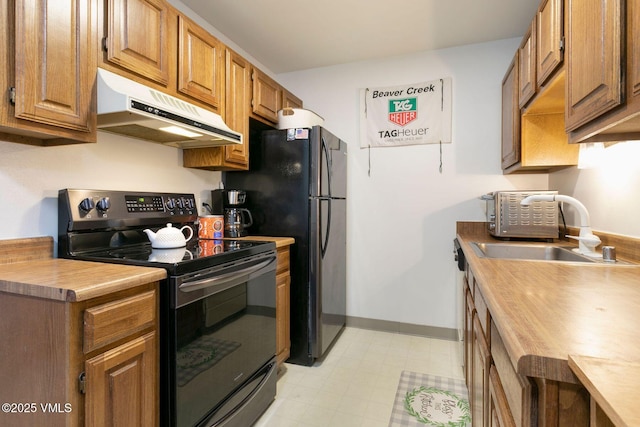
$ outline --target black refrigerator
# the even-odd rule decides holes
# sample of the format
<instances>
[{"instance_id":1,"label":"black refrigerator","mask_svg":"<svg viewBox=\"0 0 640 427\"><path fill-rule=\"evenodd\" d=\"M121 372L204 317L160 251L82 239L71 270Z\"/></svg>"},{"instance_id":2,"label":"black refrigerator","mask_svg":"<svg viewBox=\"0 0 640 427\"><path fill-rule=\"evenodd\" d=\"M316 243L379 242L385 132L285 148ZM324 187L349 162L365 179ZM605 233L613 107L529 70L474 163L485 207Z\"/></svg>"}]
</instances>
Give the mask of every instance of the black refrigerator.
<instances>
[{"instance_id":1,"label":"black refrigerator","mask_svg":"<svg viewBox=\"0 0 640 427\"><path fill-rule=\"evenodd\" d=\"M246 190L246 204L253 217L253 224L249 229L249 235L288 236L295 238L295 244L291 246L291 298L290 303L291 355L287 362L308 366L324 355L344 327L346 316L346 242L347 144L322 127L264 131L250 135L250 167L248 172L225 172L223 180L226 188Z\"/></svg>"}]
</instances>

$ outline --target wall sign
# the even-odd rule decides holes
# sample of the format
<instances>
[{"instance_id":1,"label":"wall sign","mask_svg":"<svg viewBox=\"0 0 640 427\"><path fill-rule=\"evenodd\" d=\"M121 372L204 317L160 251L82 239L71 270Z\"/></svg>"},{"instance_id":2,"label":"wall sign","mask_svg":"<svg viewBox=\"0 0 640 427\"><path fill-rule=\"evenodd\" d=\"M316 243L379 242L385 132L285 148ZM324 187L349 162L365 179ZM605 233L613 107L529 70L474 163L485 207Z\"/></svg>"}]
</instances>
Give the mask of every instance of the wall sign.
<instances>
[{"instance_id":1,"label":"wall sign","mask_svg":"<svg viewBox=\"0 0 640 427\"><path fill-rule=\"evenodd\" d=\"M361 148L401 146L418 144L451 143L451 77L443 79L401 86L361 89L361 111L360 118Z\"/></svg>"}]
</instances>

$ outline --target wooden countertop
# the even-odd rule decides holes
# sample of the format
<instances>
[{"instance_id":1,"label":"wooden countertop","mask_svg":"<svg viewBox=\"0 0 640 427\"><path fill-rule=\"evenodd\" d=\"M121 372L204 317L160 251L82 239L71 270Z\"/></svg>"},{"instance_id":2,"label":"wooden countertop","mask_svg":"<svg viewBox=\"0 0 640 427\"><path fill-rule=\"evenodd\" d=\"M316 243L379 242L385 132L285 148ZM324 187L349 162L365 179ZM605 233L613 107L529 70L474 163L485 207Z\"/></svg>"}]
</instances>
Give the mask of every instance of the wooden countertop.
<instances>
[{"instance_id":1,"label":"wooden countertop","mask_svg":"<svg viewBox=\"0 0 640 427\"><path fill-rule=\"evenodd\" d=\"M477 257L469 244L474 241L498 241L486 233L484 223L458 223L458 238L515 368L522 375L575 383L579 380L568 365L569 354L617 361L640 362L640 265L611 265L607 264L489 259Z\"/></svg>"},{"instance_id":2,"label":"wooden countertop","mask_svg":"<svg viewBox=\"0 0 640 427\"><path fill-rule=\"evenodd\" d=\"M164 279L166 275L165 269L131 266L52 258L26 262L0 265L0 292L6 292L62 301L73 302L85 300L134 287L140 285Z\"/></svg>"},{"instance_id":3,"label":"wooden countertop","mask_svg":"<svg viewBox=\"0 0 640 427\"><path fill-rule=\"evenodd\" d=\"M0 240L0 292L16 294L69 302L74 302L86 300L166 278L165 269L121 265L53 258L53 239L49 237L30 238L5 240Z\"/></svg>"},{"instance_id":4,"label":"wooden countertop","mask_svg":"<svg viewBox=\"0 0 640 427\"><path fill-rule=\"evenodd\" d=\"M640 426L640 408L637 404L638 394L638 389L640 382L640 363L614 360L610 360L574 355L569 355L569 364L591 396L603 410L610 420L617 426L633 427Z\"/></svg>"},{"instance_id":5,"label":"wooden countertop","mask_svg":"<svg viewBox=\"0 0 640 427\"><path fill-rule=\"evenodd\" d=\"M261 236L247 236L239 238L234 238L234 240L243 240L266 241L271 241L275 242L277 248L294 244L295 242L294 238L290 237L283 237Z\"/></svg>"}]
</instances>

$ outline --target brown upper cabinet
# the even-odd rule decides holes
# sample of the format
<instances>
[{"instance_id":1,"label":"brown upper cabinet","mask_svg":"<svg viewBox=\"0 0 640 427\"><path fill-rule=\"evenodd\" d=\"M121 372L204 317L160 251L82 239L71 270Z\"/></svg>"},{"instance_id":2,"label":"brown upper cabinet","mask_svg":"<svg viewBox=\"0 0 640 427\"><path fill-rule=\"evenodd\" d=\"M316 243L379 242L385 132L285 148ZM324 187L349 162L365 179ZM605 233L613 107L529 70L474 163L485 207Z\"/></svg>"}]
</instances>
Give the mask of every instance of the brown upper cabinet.
<instances>
[{"instance_id":1,"label":"brown upper cabinet","mask_svg":"<svg viewBox=\"0 0 640 427\"><path fill-rule=\"evenodd\" d=\"M519 105L521 109L532 99L536 92L536 42L536 20L535 17L524 37L518 50L519 78Z\"/></svg>"},{"instance_id":2,"label":"brown upper cabinet","mask_svg":"<svg viewBox=\"0 0 640 427\"><path fill-rule=\"evenodd\" d=\"M536 14L525 34L519 48L519 107L524 108L535 96L539 96L545 90L545 86L551 79L556 77L563 61L564 43L563 0L542 0Z\"/></svg>"},{"instance_id":3,"label":"brown upper cabinet","mask_svg":"<svg viewBox=\"0 0 640 427\"><path fill-rule=\"evenodd\" d=\"M282 88L278 83L259 69L252 67L252 112L254 117L264 121L265 119L269 122L274 123L278 123L278 111L282 109Z\"/></svg>"},{"instance_id":4,"label":"brown upper cabinet","mask_svg":"<svg viewBox=\"0 0 640 427\"><path fill-rule=\"evenodd\" d=\"M223 104L224 100L224 63L225 59L224 48L221 42L187 18L181 15L178 18L178 73L177 77L178 91L204 102L218 111Z\"/></svg>"},{"instance_id":5,"label":"brown upper cabinet","mask_svg":"<svg viewBox=\"0 0 640 427\"><path fill-rule=\"evenodd\" d=\"M587 9L583 1L567 0L570 14L567 42L567 75L568 79L566 112L567 118L567 127L572 142L588 142L595 141L610 142L640 139L640 5L638 1L604 0L591 0Z\"/></svg>"},{"instance_id":6,"label":"brown upper cabinet","mask_svg":"<svg viewBox=\"0 0 640 427\"><path fill-rule=\"evenodd\" d=\"M218 147L183 150L183 166L187 167L210 170L247 170L249 159L249 121L251 97L251 86L250 63L237 53L227 48L226 53L226 77L225 86L226 90L225 115L225 123L234 130L243 134L243 144Z\"/></svg>"},{"instance_id":7,"label":"brown upper cabinet","mask_svg":"<svg viewBox=\"0 0 640 427\"><path fill-rule=\"evenodd\" d=\"M96 63L96 40L94 36L95 14L94 3L88 0L81 0L74 2L9 0L0 10L0 53L5 60L1 67L0 78L2 92L10 95L2 97L0 112L0 136L3 140L36 145L57 145L96 141L96 103L94 86Z\"/></svg>"},{"instance_id":8,"label":"brown upper cabinet","mask_svg":"<svg viewBox=\"0 0 640 427\"><path fill-rule=\"evenodd\" d=\"M299 98L294 95L287 90L283 88L282 93L283 100L282 105L283 108L302 108L303 106L303 101Z\"/></svg>"},{"instance_id":9,"label":"brown upper cabinet","mask_svg":"<svg viewBox=\"0 0 640 427\"><path fill-rule=\"evenodd\" d=\"M6 60L0 67L0 85L9 95L0 100L0 136L1 140L37 145L55 145L97 141L96 71L98 66L176 97L216 112L234 130L243 134L245 144L203 149L184 150L184 166L213 170L247 170L249 162L249 117L274 127L278 121L277 112L285 106L302 108L302 101L169 4L166 0L80 0L63 4L49 0L7 0L7 7L0 8L0 53Z\"/></svg>"},{"instance_id":10,"label":"brown upper cabinet","mask_svg":"<svg viewBox=\"0 0 640 427\"><path fill-rule=\"evenodd\" d=\"M165 87L170 84L170 63L173 59L175 50L175 41L171 40L173 36L173 10L164 0L103 0L105 4L103 51L103 65L113 65L117 67L113 72L119 72L118 68L143 77Z\"/></svg>"},{"instance_id":11,"label":"brown upper cabinet","mask_svg":"<svg viewBox=\"0 0 640 427\"><path fill-rule=\"evenodd\" d=\"M263 72L257 68L252 67L252 98L251 102L252 112L252 117L268 124L278 124L278 111L285 107L294 108L302 108L303 104L302 100L291 93Z\"/></svg>"},{"instance_id":12,"label":"brown upper cabinet","mask_svg":"<svg viewBox=\"0 0 640 427\"><path fill-rule=\"evenodd\" d=\"M542 0L536 13L517 51L517 74L513 69L515 63L511 64L503 81L502 128L502 169L505 174L519 172L545 172L577 164L578 154L578 147L570 144L565 128L565 70L563 66L564 56L564 27L563 0ZM514 78L517 83L512 89Z\"/></svg>"},{"instance_id":13,"label":"brown upper cabinet","mask_svg":"<svg viewBox=\"0 0 640 427\"><path fill-rule=\"evenodd\" d=\"M542 0L536 15L536 70L537 86L539 87L543 85L562 63L564 50L563 13L563 0Z\"/></svg>"},{"instance_id":14,"label":"brown upper cabinet","mask_svg":"<svg viewBox=\"0 0 640 427\"><path fill-rule=\"evenodd\" d=\"M568 0L569 14L567 35L568 45L566 123L567 130L573 130L608 111L622 102L622 82L621 57L622 29L621 0L591 1L588 5L583 1Z\"/></svg>"},{"instance_id":15,"label":"brown upper cabinet","mask_svg":"<svg viewBox=\"0 0 640 427\"><path fill-rule=\"evenodd\" d=\"M518 107L518 66L519 54L516 54L513 59L502 81L502 156L501 161L502 169L506 169L520 161L520 111Z\"/></svg>"}]
</instances>

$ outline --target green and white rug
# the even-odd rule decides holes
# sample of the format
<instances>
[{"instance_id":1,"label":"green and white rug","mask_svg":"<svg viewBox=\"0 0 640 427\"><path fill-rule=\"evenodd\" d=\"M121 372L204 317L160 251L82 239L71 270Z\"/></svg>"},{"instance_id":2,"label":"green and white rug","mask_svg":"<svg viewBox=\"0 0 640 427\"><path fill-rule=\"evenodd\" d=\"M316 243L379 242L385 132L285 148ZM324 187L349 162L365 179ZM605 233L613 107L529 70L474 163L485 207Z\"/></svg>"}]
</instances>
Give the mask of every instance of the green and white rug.
<instances>
[{"instance_id":1,"label":"green and white rug","mask_svg":"<svg viewBox=\"0 0 640 427\"><path fill-rule=\"evenodd\" d=\"M463 381L431 375L416 373L408 371L403 371L399 383L389 425L390 427L407 426L463 427L471 426L471 417L467 389Z\"/></svg>"}]
</instances>

